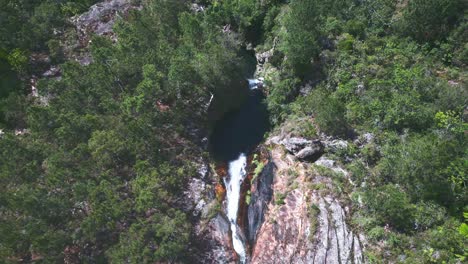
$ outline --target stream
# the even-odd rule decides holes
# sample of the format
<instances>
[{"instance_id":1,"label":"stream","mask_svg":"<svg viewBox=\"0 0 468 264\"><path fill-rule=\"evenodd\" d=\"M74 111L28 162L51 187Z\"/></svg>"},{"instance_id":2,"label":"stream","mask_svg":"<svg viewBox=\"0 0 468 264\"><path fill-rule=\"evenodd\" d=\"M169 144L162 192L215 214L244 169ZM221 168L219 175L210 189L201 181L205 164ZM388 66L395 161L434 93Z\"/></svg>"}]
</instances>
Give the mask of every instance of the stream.
<instances>
[{"instance_id":1,"label":"stream","mask_svg":"<svg viewBox=\"0 0 468 264\"><path fill-rule=\"evenodd\" d=\"M246 199L241 194L241 187L247 173L247 157L263 139L265 133L269 128L268 113L265 104L263 103L264 95L261 89L262 80L248 79L250 89L248 98L244 104L237 110L228 114L216 124L210 139L212 154L217 160L228 163L228 176L224 178L224 182L226 190L226 214L230 223L230 228L232 236L232 244L235 251L239 258L240 263L248 263L248 247L243 228L238 225L239 212L238 212L241 199Z\"/></svg>"}]
</instances>

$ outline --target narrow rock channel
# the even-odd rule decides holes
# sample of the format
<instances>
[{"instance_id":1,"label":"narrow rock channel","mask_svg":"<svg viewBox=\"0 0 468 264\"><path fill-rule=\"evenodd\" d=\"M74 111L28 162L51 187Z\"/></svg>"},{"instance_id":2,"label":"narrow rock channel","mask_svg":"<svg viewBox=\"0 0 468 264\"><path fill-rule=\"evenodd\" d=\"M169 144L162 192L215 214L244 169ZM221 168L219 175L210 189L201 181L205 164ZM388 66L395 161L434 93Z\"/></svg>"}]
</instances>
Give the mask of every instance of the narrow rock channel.
<instances>
[{"instance_id":1,"label":"narrow rock channel","mask_svg":"<svg viewBox=\"0 0 468 264\"><path fill-rule=\"evenodd\" d=\"M224 181L226 192L226 214L229 220L233 248L237 255L240 263L247 263L249 258L248 253L248 242L245 235L243 226L239 226L239 203L246 198L242 196L241 191L242 184L247 174L247 157L252 151L263 139L265 132L269 129L268 114L266 107L263 103L264 96L261 90L256 88L261 88L261 80L249 80L250 91L248 99L238 110L227 115L217 124L211 137L211 151L214 157L221 162L228 162L228 174Z\"/></svg>"}]
</instances>

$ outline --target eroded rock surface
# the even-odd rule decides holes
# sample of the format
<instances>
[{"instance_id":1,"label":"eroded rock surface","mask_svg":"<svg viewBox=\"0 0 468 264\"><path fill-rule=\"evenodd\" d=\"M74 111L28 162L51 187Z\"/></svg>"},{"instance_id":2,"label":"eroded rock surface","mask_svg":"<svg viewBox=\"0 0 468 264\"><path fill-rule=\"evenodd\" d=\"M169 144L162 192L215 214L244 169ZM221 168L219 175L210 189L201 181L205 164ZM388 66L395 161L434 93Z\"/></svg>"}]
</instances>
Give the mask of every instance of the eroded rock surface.
<instances>
[{"instance_id":1,"label":"eroded rock surface","mask_svg":"<svg viewBox=\"0 0 468 264\"><path fill-rule=\"evenodd\" d=\"M324 150L324 146L320 140L311 140L299 137L287 137L281 140L277 139L273 139L272 142L274 143L283 145L288 152L295 155L299 160L308 161L314 161L318 159L323 154Z\"/></svg>"},{"instance_id":2,"label":"eroded rock surface","mask_svg":"<svg viewBox=\"0 0 468 264\"><path fill-rule=\"evenodd\" d=\"M185 189L184 194L179 201L180 207L190 214L194 225L192 245L190 247L192 251L190 255L194 263L234 263L236 257L232 248L229 233L230 230L227 218L219 213L217 208L218 202L216 199L214 188L217 177L206 160L201 159L196 163L197 169L197 174L189 180Z\"/></svg>"},{"instance_id":3,"label":"eroded rock surface","mask_svg":"<svg viewBox=\"0 0 468 264\"><path fill-rule=\"evenodd\" d=\"M112 28L116 20L119 16L119 14L122 15L126 14L129 10L137 8L133 3L136 1L128 0L106 0L98 3L90 7L88 11L78 16L72 18L72 21L76 26L82 38L88 40L91 34L104 35L113 35L113 31Z\"/></svg>"},{"instance_id":4,"label":"eroded rock surface","mask_svg":"<svg viewBox=\"0 0 468 264\"><path fill-rule=\"evenodd\" d=\"M138 1L128 0L105 0L90 7L88 11L80 15L71 18L71 22L75 25L78 39L77 38L78 43L70 44L70 49L80 49L87 48L93 35L105 36L109 37L114 41L118 40L113 31L113 27L118 18L126 17L129 11L135 9L141 9L141 5L137 5ZM86 66L92 62L92 58L90 52L79 52L69 51L64 53L69 55L69 59L73 59Z\"/></svg>"},{"instance_id":5,"label":"eroded rock surface","mask_svg":"<svg viewBox=\"0 0 468 264\"><path fill-rule=\"evenodd\" d=\"M247 229L249 244L253 244L257 235L258 230L264 221L264 216L266 212L267 207L271 200L273 195L272 185L273 181L273 177L277 168L273 162L269 162L254 182L251 187L251 198L250 203L248 207L248 225Z\"/></svg>"},{"instance_id":6,"label":"eroded rock surface","mask_svg":"<svg viewBox=\"0 0 468 264\"><path fill-rule=\"evenodd\" d=\"M194 263L235 263L236 257L232 248L229 235L229 223L227 219L218 213L216 217L212 218L205 227L201 228L197 225L197 237L200 239L198 249L198 255L194 260L193 258Z\"/></svg>"},{"instance_id":7,"label":"eroded rock surface","mask_svg":"<svg viewBox=\"0 0 468 264\"><path fill-rule=\"evenodd\" d=\"M272 184L272 189L275 196L267 206L263 223L257 233L251 256L251 263L366 263L363 252L364 237L353 232L346 224L346 220L349 215L348 209L333 192L327 192L311 187L315 184L320 184L328 188L332 188L332 180L326 177L312 173L309 164L299 162L293 155L284 152L282 148L273 143L273 149L271 153L271 161L277 169L270 172L275 174ZM298 145L306 142L302 140L292 140ZM330 163L330 160L322 159L322 163ZM335 164L325 164L331 166Z\"/></svg>"}]
</instances>

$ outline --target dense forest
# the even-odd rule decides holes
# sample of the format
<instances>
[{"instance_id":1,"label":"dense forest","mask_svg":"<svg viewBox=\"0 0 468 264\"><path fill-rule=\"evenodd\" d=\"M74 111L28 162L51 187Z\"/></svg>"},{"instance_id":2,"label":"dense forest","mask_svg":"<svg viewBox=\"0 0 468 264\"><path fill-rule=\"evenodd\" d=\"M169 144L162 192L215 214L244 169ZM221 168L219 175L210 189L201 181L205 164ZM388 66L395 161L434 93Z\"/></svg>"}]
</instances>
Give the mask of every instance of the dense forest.
<instances>
[{"instance_id":1,"label":"dense forest","mask_svg":"<svg viewBox=\"0 0 468 264\"><path fill-rule=\"evenodd\" d=\"M91 53L92 63L85 65L70 59L70 42L76 31L69 18L87 11L97 0L0 0L0 263L180 263L191 262L193 238L191 215L184 208L180 198L187 180L196 174L198 158L210 158L202 139L209 135L215 122L245 101L247 89L246 79L252 77L255 60L252 53L271 53L261 73L265 80L266 104L275 127L291 121L306 136L314 138L320 133L350 141L360 135L373 134L372 144L363 148L352 145L334 156L348 169L357 188L342 187L351 196L354 209L351 226L370 238L365 257L372 263L402 262L411 263L462 263L468 259L468 110L467 101L468 25L465 1L461 0L170 0L133 0L139 7L118 18L113 28L117 39L96 35L81 52ZM37 83L38 96L31 96L30 76L40 76L51 64L61 66L60 78L40 78ZM44 62L34 59L39 54L46 54L50 60ZM312 125L298 121L312 119Z\"/></svg>"}]
</instances>

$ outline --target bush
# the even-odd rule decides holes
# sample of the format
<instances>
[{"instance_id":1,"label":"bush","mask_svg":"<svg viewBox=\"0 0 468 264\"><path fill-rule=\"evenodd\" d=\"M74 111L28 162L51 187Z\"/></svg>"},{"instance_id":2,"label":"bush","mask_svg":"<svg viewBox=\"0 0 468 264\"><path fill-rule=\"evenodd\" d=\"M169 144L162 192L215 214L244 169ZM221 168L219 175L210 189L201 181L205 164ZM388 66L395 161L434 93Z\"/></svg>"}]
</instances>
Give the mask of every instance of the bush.
<instances>
[{"instance_id":1,"label":"bush","mask_svg":"<svg viewBox=\"0 0 468 264\"><path fill-rule=\"evenodd\" d=\"M446 215L446 210L442 207L433 203L427 202L419 202L416 206L414 217L414 224L416 230L425 230L437 225L441 224L444 222Z\"/></svg>"},{"instance_id":2,"label":"bush","mask_svg":"<svg viewBox=\"0 0 468 264\"><path fill-rule=\"evenodd\" d=\"M366 205L369 212L375 214L380 221L381 226L382 225L388 224L400 231L410 231L412 228L414 220L414 205L411 204L409 198L403 190L397 186L389 184L381 187L379 187L366 191L364 195L363 200Z\"/></svg>"},{"instance_id":3,"label":"bush","mask_svg":"<svg viewBox=\"0 0 468 264\"><path fill-rule=\"evenodd\" d=\"M351 35L346 33L341 37L343 38L339 41L337 46L339 50L349 51L353 50L353 45L355 41L354 37Z\"/></svg>"},{"instance_id":4,"label":"bush","mask_svg":"<svg viewBox=\"0 0 468 264\"><path fill-rule=\"evenodd\" d=\"M288 106L287 104L291 102L296 96L298 92L299 80L295 78L288 78L282 80L276 85L271 88L267 103L268 103L268 108L270 112L270 117L273 123L277 123L283 119L284 115L287 115Z\"/></svg>"},{"instance_id":5,"label":"bush","mask_svg":"<svg viewBox=\"0 0 468 264\"><path fill-rule=\"evenodd\" d=\"M311 92L301 103L301 111L306 114L313 114L315 122L321 131L327 134L341 137L345 137L349 129L345 117L345 105L332 95L322 88L320 88Z\"/></svg>"},{"instance_id":6,"label":"bush","mask_svg":"<svg viewBox=\"0 0 468 264\"><path fill-rule=\"evenodd\" d=\"M413 37L419 41L433 41L445 37L448 33L453 25L455 24L463 9L463 1L459 0L413 0L408 2L408 4L403 11L403 19L401 23L401 29L404 33Z\"/></svg>"}]
</instances>

